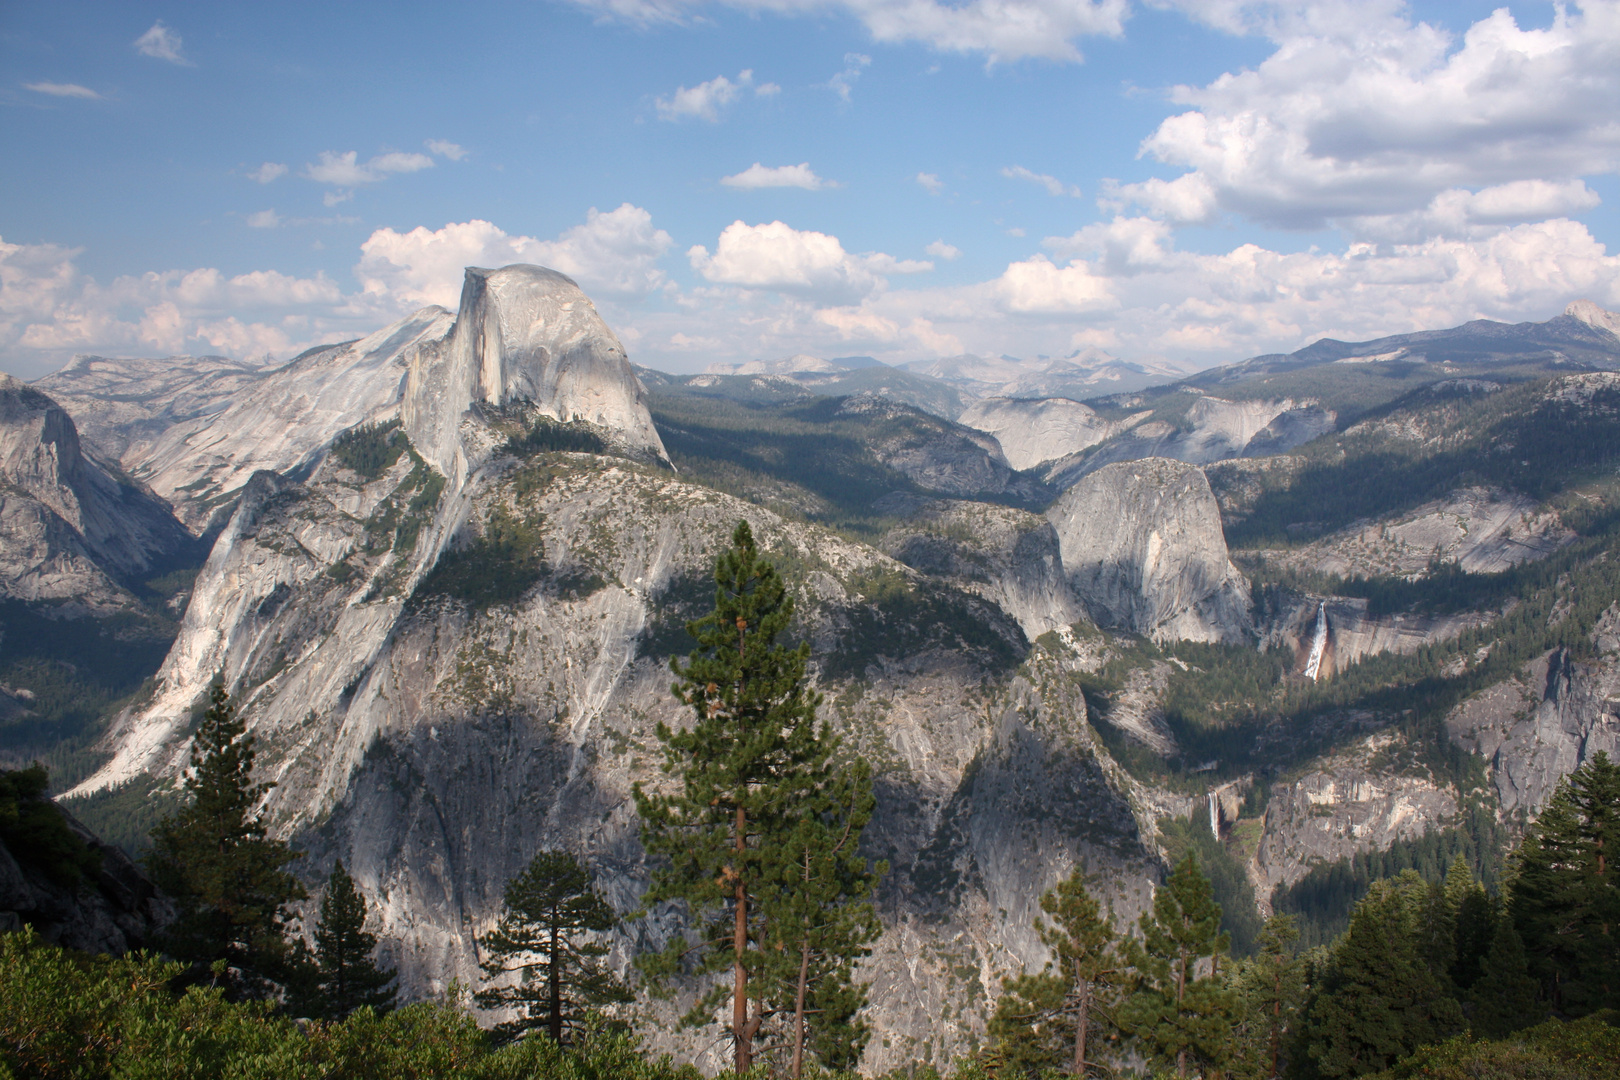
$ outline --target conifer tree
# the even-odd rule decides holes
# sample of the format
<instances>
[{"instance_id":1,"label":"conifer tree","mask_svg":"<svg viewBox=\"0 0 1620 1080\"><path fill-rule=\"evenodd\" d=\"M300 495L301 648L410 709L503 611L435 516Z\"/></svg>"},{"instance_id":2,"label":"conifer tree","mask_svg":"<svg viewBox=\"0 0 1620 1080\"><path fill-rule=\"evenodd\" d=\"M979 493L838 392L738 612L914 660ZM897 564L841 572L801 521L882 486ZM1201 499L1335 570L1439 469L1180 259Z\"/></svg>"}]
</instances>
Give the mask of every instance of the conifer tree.
<instances>
[{"instance_id":1,"label":"conifer tree","mask_svg":"<svg viewBox=\"0 0 1620 1080\"><path fill-rule=\"evenodd\" d=\"M887 864L869 867L857 848L875 806L869 765L861 760L823 776L819 787L804 775L783 782L795 792L793 814L798 820L775 864L783 876L762 898L761 911L771 940L766 950L797 958L797 969L777 974L790 976L777 990L777 1010L792 1014L792 1078L802 1076L807 1041L826 1068L852 1071L871 1032L857 1014L866 1002L866 985L855 981L853 967L882 932L870 897Z\"/></svg>"},{"instance_id":2,"label":"conifer tree","mask_svg":"<svg viewBox=\"0 0 1620 1080\"><path fill-rule=\"evenodd\" d=\"M763 915L793 865L788 843L805 790L823 790L833 778L833 738L814 718L820 698L806 687L807 644L792 649L776 642L792 620L792 603L775 568L761 558L746 520L735 528L731 548L717 559L715 610L687 626L698 645L687 660L673 659L674 695L694 712L692 727L676 731L660 723L656 734L665 747L664 771L678 778L678 789L665 794L634 789L645 848L658 864L643 904L680 901L696 920L695 943L677 938L660 954L643 958L642 969L659 982L685 971L705 976L729 972L729 984L716 985L687 1015L685 1023L700 1024L729 996L736 1073L743 1076L753 1064L753 1041L766 1019L766 1004L788 979L798 957L787 950L762 949Z\"/></svg>"},{"instance_id":3,"label":"conifer tree","mask_svg":"<svg viewBox=\"0 0 1620 1080\"><path fill-rule=\"evenodd\" d=\"M1545 1011L1537 1001L1537 983L1531 976L1522 943L1510 918L1503 918L1498 921L1489 952L1482 963L1472 996L1475 1007L1472 1026L1476 1032L1487 1037L1500 1038L1536 1023L1544 1017Z\"/></svg>"},{"instance_id":4,"label":"conifer tree","mask_svg":"<svg viewBox=\"0 0 1620 1080\"><path fill-rule=\"evenodd\" d=\"M1236 1001L1234 995L1223 985L1219 964L1230 948L1230 936L1220 931L1222 911L1194 856L1189 854L1178 864L1167 883L1155 892L1152 910L1140 918L1141 939L1127 939L1125 951L1138 983L1122 1012L1123 1025L1150 1059L1175 1068L1183 1078L1195 1064L1202 1071L1223 1068L1232 1052L1232 1032Z\"/></svg>"},{"instance_id":5,"label":"conifer tree","mask_svg":"<svg viewBox=\"0 0 1620 1080\"><path fill-rule=\"evenodd\" d=\"M193 739L188 772L184 784L187 804L152 829L152 846L146 861L155 884L177 902L178 916L161 937L162 948L178 959L206 969L233 996L267 996L289 979L288 904L307 896L303 888L284 867L299 856L284 843L269 839L263 819L254 809L273 783L253 783L254 742L220 681L210 688L210 704Z\"/></svg>"},{"instance_id":6,"label":"conifer tree","mask_svg":"<svg viewBox=\"0 0 1620 1080\"><path fill-rule=\"evenodd\" d=\"M1262 927L1256 954L1238 965L1233 982L1240 999L1237 1054L1239 1075L1274 1080L1281 1074L1283 1050L1292 1036L1305 985L1305 963L1293 950L1299 934L1293 915L1273 915Z\"/></svg>"},{"instance_id":7,"label":"conifer tree","mask_svg":"<svg viewBox=\"0 0 1620 1080\"><path fill-rule=\"evenodd\" d=\"M373 956L378 938L365 930L366 902L339 859L327 881L314 934L315 948L312 955L301 949L300 964L304 969L299 980L304 984L293 997L294 1012L313 1018L340 1020L364 1005L383 1015L393 1008L397 990L389 985L395 980L395 972L379 968Z\"/></svg>"},{"instance_id":8,"label":"conifer tree","mask_svg":"<svg viewBox=\"0 0 1620 1080\"><path fill-rule=\"evenodd\" d=\"M586 937L613 928L619 919L595 890L590 872L571 852L542 850L505 886L502 909L495 929L477 940L485 956L480 965L487 985L517 971L520 980L511 985L488 985L473 996L480 1008L518 1008L521 1015L496 1027L504 1038L518 1038L542 1028L551 1039L561 1044L570 1030L580 1025L588 1008L632 1000L628 987L601 964L609 948Z\"/></svg>"},{"instance_id":9,"label":"conifer tree","mask_svg":"<svg viewBox=\"0 0 1620 1080\"><path fill-rule=\"evenodd\" d=\"M1560 1010L1579 1016L1603 1007L1620 1008L1620 808L1620 768L1601 751L1564 780L1516 854L1510 908L1534 975L1542 984L1545 997Z\"/></svg>"},{"instance_id":10,"label":"conifer tree","mask_svg":"<svg viewBox=\"0 0 1620 1080\"><path fill-rule=\"evenodd\" d=\"M1452 981L1459 993L1465 993L1478 978L1481 964L1492 943L1495 926L1495 905L1483 887L1474 877L1464 857L1459 852L1448 870L1444 883L1445 900L1454 930L1453 959L1449 973Z\"/></svg>"},{"instance_id":11,"label":"conifer tree","mask_svg":"<svg viewBox=\"0 0 1620 1080\"><path fill-rule=\"evenodd\" d=\"M1430 965L1422 950L1433 934L1421 921L1431 909L1433 891L1414 871L1407 870L1399 878L1375 883L1353 912L1349 929L1335 947L1323 988L1312 1003L1305 1025L1306 1051L1317 1075L1333 1078L1359 1076L1384 1069L1419 1047L1446 1038L1462 1028L1462 1011L1442 977Z\"/></svg>"},{"instance_id":12,"label":"conifer tree","mask_svg":"<svg viewBox=\"0 0 1620 1080\"><path fill-rule=\"evenodd\" d=\"M1084 1076L1097 1060L1094 1037L1111 1029L1124 966L1114 949L1115 934L1111 919L1086 887L1082 868L1077 865L1069 876L1042 895L1039 905L1051 922L1038 918L1034 924L1043 942L1054 952L1044 971L1007 980L989 1029L999 1060L1016 1072L1030 1075L1046 1068L1065 1066L1072 1075Z\"/></svg>"}]
</instances>

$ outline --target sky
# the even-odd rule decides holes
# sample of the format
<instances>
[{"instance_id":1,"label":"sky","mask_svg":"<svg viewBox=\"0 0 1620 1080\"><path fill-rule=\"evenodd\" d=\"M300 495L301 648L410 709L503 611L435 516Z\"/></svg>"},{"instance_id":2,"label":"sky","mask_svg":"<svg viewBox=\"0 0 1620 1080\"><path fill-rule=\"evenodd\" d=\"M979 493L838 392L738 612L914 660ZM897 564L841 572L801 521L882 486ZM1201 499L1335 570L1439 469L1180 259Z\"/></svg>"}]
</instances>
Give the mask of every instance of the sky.
<instances>
[{"instance_id":1,"label":"sky","mask_svg":"<svg viewBox=\"0 0 1620 1080\"><path fill-rule=\"evenodd\" d=\"M1550 3L1251 2L1228 0L492 0L481 3L0 3L0 370L35 379L79 354L288 359L309 346L365 335L429 303L455 308L465 266L539 262L575 277L639 363L675 373L757 358L868 355L893 364L971 353L1032 358L1096 354L1205 367L1332 337L1355 341L1475 319L1546 320L1581 296L1620 310L1620 0Z\"/></svg>"}]
</instances>

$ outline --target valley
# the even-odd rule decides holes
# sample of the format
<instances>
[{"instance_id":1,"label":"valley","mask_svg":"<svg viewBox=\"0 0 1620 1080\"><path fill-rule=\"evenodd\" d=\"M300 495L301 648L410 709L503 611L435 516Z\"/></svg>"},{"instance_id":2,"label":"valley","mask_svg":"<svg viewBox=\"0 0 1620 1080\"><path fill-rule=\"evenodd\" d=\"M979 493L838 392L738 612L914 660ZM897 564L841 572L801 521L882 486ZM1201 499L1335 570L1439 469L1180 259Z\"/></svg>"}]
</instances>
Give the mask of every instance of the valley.
<instances>
[{"instance_id":1,"label":"valley","mask_svg":"<svg viewBox=\"0 0 1620 1080\"><path fill-rule=\"evenodd\" d=\"M1047 959L1032 923L1042 893L1081 866L1122 925L1141 913L1181 852L1202 852L1239 949L1252 948L1259 917L1287 908L1319 942L1343 927L1359 892L1326 886L1382 857L1419 866L1423 846L1463 852L1488 879L1565 774L1620 743L1620 346L1609 313L1580 302L1547 323L1482 323L1362 343L1328 342L1195 374L1084 356L1038 365L961 356L913 370L804 357L682 377L637 368L579 286L552 270L469 270L458 311L429 307L377 333L266 368L210 357L169 363L86 358L32 384L0 381L0 758L46 762L63 806L129 848L172 802L208 685L219 674L257 739L274 834L305 853L292 869L313 886L341 859L375 909L383 953L410 998L477 982L477 937L496 917L503 885L541 848L563 847L589 860L613 909L633 913L649 880L631 788L663 786L655 729L685 722L669 690L669 659L692 648L684 624L709 610L714 560L741 519L788 583L824 716L873 772L877 806L862 852L890 865L876 897L883 932L860 974L871 983L865 1071L950 1061L983 1041L1002 979ZM672 1033L691 992L644 1006L655 1046L715 1068L712 1033ZM611 938L617 967L680 931L678 912L658 909Z\"/></svg>"}]
</instances>

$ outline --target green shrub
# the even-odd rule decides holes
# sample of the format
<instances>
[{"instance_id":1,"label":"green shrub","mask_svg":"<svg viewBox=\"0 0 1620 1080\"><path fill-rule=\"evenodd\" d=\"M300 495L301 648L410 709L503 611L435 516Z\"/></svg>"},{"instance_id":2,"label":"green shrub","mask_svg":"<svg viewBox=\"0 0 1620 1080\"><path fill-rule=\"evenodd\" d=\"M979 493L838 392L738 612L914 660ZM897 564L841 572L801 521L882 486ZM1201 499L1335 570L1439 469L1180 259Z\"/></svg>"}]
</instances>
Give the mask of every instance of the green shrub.
<instances>
[{"instance_id":1,"label":"green shrub","mask_svg":"<svg viewBox=\"0 0 1620 1080\"><path fill-rule=\"evenodd\" d=\"M376 480L395 464L408 445L408 440L396 419L382 423L361 425L339 435L331 445L331 455L348 468L369 480Z\"/></svg>"}]
</instances>

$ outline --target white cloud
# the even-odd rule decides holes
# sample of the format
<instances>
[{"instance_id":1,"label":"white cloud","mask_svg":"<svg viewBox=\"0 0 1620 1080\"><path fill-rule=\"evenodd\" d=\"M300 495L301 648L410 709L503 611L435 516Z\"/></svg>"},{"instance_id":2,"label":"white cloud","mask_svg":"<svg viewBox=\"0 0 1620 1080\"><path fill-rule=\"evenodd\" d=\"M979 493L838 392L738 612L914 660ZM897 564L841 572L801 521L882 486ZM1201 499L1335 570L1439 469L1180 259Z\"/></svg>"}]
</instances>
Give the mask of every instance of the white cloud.
<instances>
[{"instance_id":1,"label":"white cloud","mask_svg":"<svg viewBox=\"0 0 1620 1080\"><path fill-rule=\"evenodd\" d=\"M272 208L249 214L245 219L245 223L251 228L272 229L279 227L284 221Z\"/></svg>"},{"instance_id":2,"label":"white cloud","mask_svg":"<svg viewBox=\"0 0 1620 1080\"><path fill-rule=\"evenodd\" d=\"M251 179L261 184L268 184L289 172L287 165L279 163L265 162L256 169L246 174Z\"/></svg>"},{"instance_id":3,"label":"white cloud","mask_svg":"<svg viewBox=\"0 0 1620 1080\"><path fill-rule=\"evenodd\" d=\"M319 163L306 164L302 176L315 182L345 188L379 182L389 174L410 173L433 167L434 162L428 155L414 152L386 152L360 164L356 150L341 153L322 151ZM326 205L331 206L352 196L352 192L334 200L329 194Z\"/></svg>"},{"instance_id":4,"label":"white cloud","mask_svg":"<svg viewBox=\"0 0 1620 1080\"><path fill-rule=\"evenodd\" d=\"M428 139L424 144L432 153L453 161L459 161L466 156L467 151L456 143L444 140Z\"/></svg>"},{"instance_id":5,"label":"white cloud","mask_svg":"<svg viewBox=\"0 0 1620 1080\"><path fill-rule=\"evenodd\" d=\"M19 245L0 242L0 365L26 378L44 374L78 352L161 354L226 351L238 356L289 355L325 337L377 325L376 311L360 312L361 324L344 315L348 302L336 283L322 276L303 279L266 270L230 277L213 268L122 276L105 286L79 271L74 261L81 251L54 245Z\"/></svg>"},{"instance_id":6,"label":"white cloud","mask_svg":"<svg viewBox=\"0 0 1620 1080\"><path fill-rule=\"evenodd\" d=\"M1536 219L1545 200L1525 199L1522 183L1541 182L1568 192L1571 181L1620 169L1620 7L1610 0L1589 0L1570 14L1558 8L1549 27L1524 30L1505 6L1469 27L1459 43L1439 28L1411 21L1402 4L1323 3L1305 6L1228 3L1185 5L1214 25L1269 35L1277 48L1258 68L1224 75L1204 87L1177 87L1172 98L1191 109L1166 119L1141 145L1144 154L1191 171L1176 179L1118 186L1114 193L1175 221L1198 221L1226 211L1275 227L1318 228L1329 222L1372 235L1399 235L1426 214L1436 228L1484 222L1482 205L1456 219L1459 192L1501 201L1491 221L1499 227Z\"/></svg>"},{"instance_id":7,"label":"white cloud","mask_svg":"<svg viewBox=\"0 0 1620 1080\"><path fill-rule=\"evenodd\" d=\"M1034 172L1022 166L1014 166L1001 168L1001 175L1007 178L1029 181L1044 187L1051 196L1067 196L1077 198L1081 197L1081 190L1077 187L1065 184L1054 176Z\"/></svg>"},{"instance_id":8,"label":"white cloud","mask_svg":"<svg viewBox=\"0 0 1620 1080\"><path fill-rule=\"evenodd\" d=\"M897 260L883 253L857 255L846 252L838 238L821 232L796 230L780 221L750 227L739 219L722 231L712 256L704 246L694 246L687 252L690 263L708 282L769 290L828 303L850 304L885 287L884 273L910 273L933 269L930 263Z\"/></svg>"},{"instance_id":9,"label":"white cloud","mask_svg":"<svg viewBox=\"0 0 1620 1080\"><path fill-rule=\"evenodd\" d=\"M181 54L182 37L159 21L133 42L134 48L143 55L167 61L183 66L195 66Z\"/></svg>"},{"instance_id":10,"label":"white cloud","mask_svg":"<svg viewBox=\"0 0 1620 1080\"><path fill-rule=\"evenodd\" d=\"M942 240L938 240L927 245L925 252L933 257L947 261L954 260L961 255L960 249Z\"/></svg>"},{"instance_id":11,"label":"white cloud","mask_svg":"<svg viewBox=\"0 0 1620 1080\"><path fill-rule=\"evenodd\" d=\"M863 70L872 63L872 58L867 55L851 52L844 55L845 68L830 78L827 86L835 92L845 104L851 102L853 85L857 82Z\"/></svg>"},{"instance_id":12,"label":"white cloud","mask_svg":"<svg viewBox=\"0 0 1620 1080\"><path fill-rule=\"evenodd\" d=\"M653 226L650 213L627 202L606 214L591 207L584 223L563 232L556 240L544 241L531 237L510 235L489 222L477 219L432 230L420 227L403 234L387 228L376 230L364 244L355 274L367 294L403 308L434 304L455 308L466 267L531 263L544 265L574 277L588 293L631 297L644 295L662 286L666 278L656 264L673 243L668 233Z\"/></svg>"},{"instance_id":13,"label":"white cloud","mask_svg":"<svg viewBox=\"0 0 1620 1080\"><path fill-rule=\"evenodd\" d=\"M31 91L51 96L73 98L89 100L100 100L103 96L92 89L78 84L68 83L37 82L24 84L24 88Z\"/></svg>"},{"instance_id":14,"label":"white cloud","mask_svg":"<svg viewBox=\"0 0 1620 1080\"><path fill-rule=\"evenodd\" d=\"M813 191L820 190L825 187L837 187L836 183L824 180L813 172L807 162L791 166L765 167L757 161L747 169L737 174L721 178L720 183L729 187L746 190L790 187Z\"/></svg>"},{"instance_id":15,"label":"white cloud","mask_svg":"<svg viewBox=\"0 0 1620 1080\"><path fill-rule=\"evenodd\" d=\"M680 87L667 98L657 98L655 106L660 118L671 122L689 118L696 118L718 123L721 111L753 84L753 71L746 69L739 73L736 83L722 75L693 87ZM772 83L766 83L754 88L757 96L768 96L779 92L780 87Z\"/></svg>"},{"instance_id":16,"label":"white cloud","mask_svg":"<svg viewBox=\"0 0 1620 1080\"><path fill-rule=\"evenodd\" d=\"M939 194L945 186L937 174L919 172L915 178L916 182L932 194Z\"/></svg>"},{"instance_id":17,"label":"white cloud","mask_svg":"<svg viewBox=\"0 0 1620 1080\"><path fill-rule=\"evenodd\" d=\"M351 201L355 194L352 190L330 190L323 194L323 205L329 208L335 207L345 202Z\"/></svg>"},{"instance_id":18,"label":"white cloud","mask_svg":"<svg viewBox=\"0 0 1620 1080\"><path fill-rule=\"evenodd\" d=\"M813 16L829 11L846 12L861 21L874 40L886 43L918 42L943 52L984 54L992 63L1032 58L1077 62L1082 56L1074 41L1085 36L1120 36L1128 9L1127 0L971 0L960 5L931 0L573 0L577 4L602 15L644 25L687 22L707 6L723 6L751 13Z\"/></svg>"},{"instance_id":19,"label":"white cloud","mask_svg":"<svg viewBox=\"0 0 1620 1080\"><path fill-rule=\"evenodd\" d=\"M1029 260L1010 264L996 284L1002 300L1008 310L1019 313L1050 314L1086 313L1106 310L1117 306L1118 302L1111 289L1108 280L1093 273L1091 266L1082 260L1075 260L1067 267L1058 267L1044 257L1038 255Z\"/></svg>"}]
</instances>

